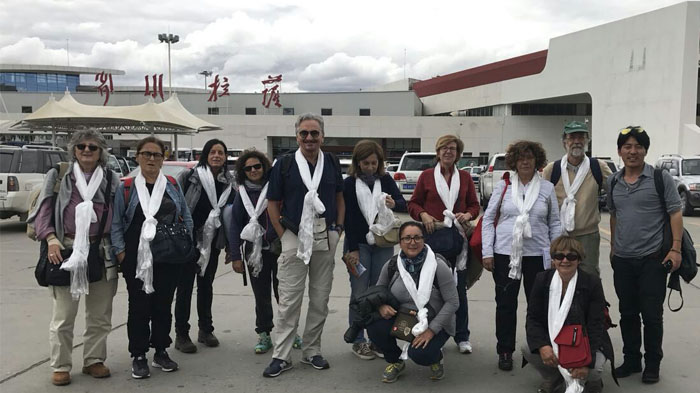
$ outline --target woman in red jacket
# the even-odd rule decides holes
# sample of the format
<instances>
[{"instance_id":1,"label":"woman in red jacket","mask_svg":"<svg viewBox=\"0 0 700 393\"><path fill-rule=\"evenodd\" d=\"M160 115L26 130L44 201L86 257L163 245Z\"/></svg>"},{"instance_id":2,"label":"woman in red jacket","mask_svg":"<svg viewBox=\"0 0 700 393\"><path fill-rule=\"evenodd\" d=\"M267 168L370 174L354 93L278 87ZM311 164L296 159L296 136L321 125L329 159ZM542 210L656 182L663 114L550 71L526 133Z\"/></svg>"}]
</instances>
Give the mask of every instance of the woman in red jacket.
<instances>
[{"instance_id":1,"label":"woman in red jacket","mask_svg":"<svg viewBox=\"0 0 700 393\"><path fill-rule=\"evenodd\" d=\"M467 295L466 286L466 257L468 253L468 244L461 226L478 217L479 211L479 204L471 175L465 171L458 170L456 164L461 156L464 148L463 142L456 135L444 135L436 141L437 165L422 172L418 180L408 207L411 217L422 222L426 228L428 235L426 242L436 252L441 254L449 263L452 269L457 271L457 289L459 297L459 307L456 313L456 333L454 337L461 353L472 353L472 346L469 340Z\"/></svg>"}]
</instances>

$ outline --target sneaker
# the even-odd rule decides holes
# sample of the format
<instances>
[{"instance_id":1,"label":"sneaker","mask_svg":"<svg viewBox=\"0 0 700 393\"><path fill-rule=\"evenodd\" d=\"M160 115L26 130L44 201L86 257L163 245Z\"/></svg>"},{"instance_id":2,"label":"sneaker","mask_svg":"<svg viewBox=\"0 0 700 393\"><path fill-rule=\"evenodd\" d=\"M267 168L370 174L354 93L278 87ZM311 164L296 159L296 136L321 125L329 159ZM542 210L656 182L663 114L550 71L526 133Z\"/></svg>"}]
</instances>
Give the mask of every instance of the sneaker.
<instances>
[{"instance_id":1,"label":"sneaker","mask_svg":"<svg viewBox=\"0 0 700 393\"><path fill-rule=\"evenodd\" d=\"M370 343L369 346L373 353L378 357L383 359L384 357L383 351L373 343Z\"/></svg>"},{"instance_id":2,"label":"sneaker","mask_svg":"<svg viewBox=\"0 0 700 393\"><path fill-rule=\"evenodd\" d=\"M263 375L265 377L276 377L283 372L288 370L292 368L293 366L291 362L284 361L279 359L273 358L269 366L264 370Z\"/></svg>"},{"instance_id":3,"label":"sneaker","mask_svg":"<svg viewBox=\"0 0 700 393\"><path fill-rule=\"evenodd\" d=\"M300 362L306 364L313 366L315 369L320 370L326 369L330 368L329 362L326 360L320 355L316 355L311 357L301 359Z\"/></svg>"},{"instance_id":4,"label":"sneaker","mask_svg":"<svg viewBox=\"0 0 700 393\"><path fill-rule=\"evenodd\" d=\"M499 354L498 364L498 368L504 371L511 371L513 368L513 364L512 353L510 353L506 352L506 353Z\"/></svg>"},{"instance_id":5,"label":"sneaker","mask_svg":"<svg viewBox=\"0 0 700 393\"><path fill-rule=\"evenodd\" d=\"M165 372L170 372L178 370L178 364L169 357L168 353L164 350L155 353L154 358L153 356L152 366L160 369Z\"/></svg>"},{"instance_id":6,"label":"sneaker","mask_svg":"<svg viewBox=\"0 0 700 393\"><path fill-rule=\"evenodd\" d=\"M302 340L300 336L299 335L295 335L295 338L293 344L293 348L296 349L301 349L302 345Z\"/></svg>"},{"instance_id":7,"label":"sneaker","mask_svg":"<svg viewBox=\"0 0 700 393\"><path fill-rule=\"evenodd\" d=\"M644 369L642 376L642 382L646 384L651 384L659 382L660 378L659 374L660 369L658 365L653 366L647 365Z\"/></svg>"},{"instance_id":8,"label":"sneaker","mask_svg":"<svg viewBox=\"0 0 700 393\"><path fill-rule=\"evenodd\" d=\"M371 350L370 346L366 341L361 343L356 343L352 345L352 352L359 358L363 360L373 360L376 356L372 350Z\"/></svg>"},{"instance_id":9,"label":"sneaker","mask_svg":"<svg viewBox=\"0 0 700 393\"><path fill-rule=\"evenodd\" d=\"M186 334L177 334L175 342L175 349L181 352L186 353L193 353L197 352L197 346L190 340L189 334L185 333Z\"/></svg>"},{"instance_id":10,"label":"sneaker","mask_svg":"<svg viewBox=\"0 0 700 393\"><path fill-rule=\"evenodd\" d=\"M270 335L266 332L260 332L258 342L254 348L256 354L262 354L268 352L273 347Z\"/></svg>"},{"instance_id":11,"label":"sneaker","mask_svg":"<svg viewBox=\"0 0 700 393\"><path fill-rule=\"evenodd\" d=\"M630 376L631 374L638 373L642 371L641 362L624 361L622 365L621 365L615 369L615 376L618 378L624 378Z\"/></svg>"},{"instance_id":12,"label":"sneaker","mask_svg":"<svg viewBox=\"0 0 700 393\"><path fill-rule=\"evenodd\" d=\"M212 332L205 332L201 330L200 330L198 334L198 342L203 344L209 347L218 347L219 345L219 341L214 335Z\"/></svg>"},{"instance_id":13,"label":"sneaker","mask_svg":"<svg viewBox=\"0 0 700 393\"><path fill-rule=\"evenodd\" d=\"M393 363L389 363L386 367L383 373L382 378L382 382L387 383L392 383L396 381L401 373L405 368L405 363L401 360L397 361L399 362Z\"/></svg>"},{"instance_id":14,"label":"sneaker","mask_svg":"<svg viewBox=\"0 0 700 393\"><path fill-rule=\"evenodd\" d=\"M465 341L463 341L458 343L459 352L463 354L470 354L473 352L473 348L469 340Z\"/></svg>"},{"instance_id":15,"label":"sneaker","mask_svg":"<svg viewBox=\"0 0 700 393\"><path fill-rule=\"evenodd\" d=\"M137 379L141 379L150 377L150 371L148 365L147 358L144 356L138 356L133 358L132 365L132 378Z\"/></svg>"},{"instance_id":16,"label":"sneaker","mask_svg":"<svg viewBox=\"0 0 700 393\"><path fill-rule=\"evenodd\" d=\"M430 369L431 373L430 378L431 380L436 381L443 379L444 375L444 366L442 360L440 362L436 363L430 365Z\"/></svg>"}]
</instances>

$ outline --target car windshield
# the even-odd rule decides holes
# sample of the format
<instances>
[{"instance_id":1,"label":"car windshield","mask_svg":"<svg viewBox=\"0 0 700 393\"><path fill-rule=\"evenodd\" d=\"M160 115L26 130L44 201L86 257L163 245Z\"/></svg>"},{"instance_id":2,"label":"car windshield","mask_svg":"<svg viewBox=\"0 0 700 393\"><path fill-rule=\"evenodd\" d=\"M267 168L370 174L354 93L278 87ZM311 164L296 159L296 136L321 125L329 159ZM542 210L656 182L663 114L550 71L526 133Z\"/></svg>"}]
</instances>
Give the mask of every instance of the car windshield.
<instances>
[{"instance_id":1,"label":"car windshield","mask_svg":"<svg viewBox=\"0 0 700 393\"><path fill-rule=\"evenodd\" d=\"M497 156L494 165L494 170L507 170L505 158L505 156Z\"/></svg>"},{"instance_id":2,"label":"car windshield","mask_svg":"<svg viewBox=\"0 0 700 393\"><path fill-rule=\"evenodd\" d=\"M700 175L700 159L686 159L682 161L682 173L684 176L689 175Z\"/></svg>"},{"instance_id":3,"label":"car windshield","mask_svg":"<svg viewBox=\"0 0 700 393\"><path fill-rule=\"evenodd\" d=\"M435 166L435 155L411 155L409 156L405 156L403 162L403 166L401 170L408 171L421 171Z\"/></svg>"},{"instance_id":4,"label":"car windshield","mask_svg":"<svg viewBox=\"0 0 700 393\"><path fill-rule=\"evenodd\" d=\"M3 151L1 152L0 153L0 173L8 173L12 171L10 169L14 153L11 151Z\"/></svg>"}]
</instances>

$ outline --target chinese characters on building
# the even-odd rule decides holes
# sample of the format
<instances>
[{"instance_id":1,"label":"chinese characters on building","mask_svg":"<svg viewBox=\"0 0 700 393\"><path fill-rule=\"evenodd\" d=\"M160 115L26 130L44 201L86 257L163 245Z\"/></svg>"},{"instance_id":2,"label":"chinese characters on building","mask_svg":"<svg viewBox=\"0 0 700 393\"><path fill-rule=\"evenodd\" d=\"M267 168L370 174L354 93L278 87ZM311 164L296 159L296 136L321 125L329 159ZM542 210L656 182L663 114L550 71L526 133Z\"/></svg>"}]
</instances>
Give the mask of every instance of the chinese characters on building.
<instances>
[{"instance_id":1,"label":"chinese characters on building","mask_svg":"<svg viewBox=\"0 0 700 393\"><path fill-rule=\"evenodd\" d=\"M104 71L95 75L95 81L99 81L100 84L97 89L101 96L105 95L105 99L103 105L104 106L106 105L113 90L112 73L105 73Z\"/></svg>"},{"instance_id":2,"label":"chinese characters on building","mask_svg":"<svg viewBox=\"0 0 700 393\"><path fill-rule=\"evenodd\" d=\"M269 108L270 104L273 102L278 107L282 106L279 101L279 97L280 93L279 88L282 81L282 75L280 74L274 77L269 75L267 79L261 81L265 88L262 92L263 96L262 104L265 108Z\"/></svg>"},{"instance_id":3,"label":"chinese characters on building","mask_svg":"<svg viewBox=\"0 0 700 393\"><path fill-rule=\"evenodd\" d=\"M149 96L149 95L155 99L159 95L162 101L163 99L163 74L158 75L154 74L152 77L153 82L152 84L154 88L150 89L149 82L149 75L145 75L145 81L146 85L145 92L144 96Z\"/></svg>"},{"instance_id":4,"label":"chinese characters on building","mask_svg":"<svg viewBox=\"0 0 700 393\"><path fill-rule=\"evenodd\" d=\"M219 74L217 74L212 84L208 85L212 90L210 95L207 101L210 102L214 101L215 102L217 101L218 97L229 96L229 90L228 92L229 85L227 77L223 77L223 83L220 83L219 78ZM218 93L218 88L222 88L222 93Z\"/></svg>"}]
</instances>

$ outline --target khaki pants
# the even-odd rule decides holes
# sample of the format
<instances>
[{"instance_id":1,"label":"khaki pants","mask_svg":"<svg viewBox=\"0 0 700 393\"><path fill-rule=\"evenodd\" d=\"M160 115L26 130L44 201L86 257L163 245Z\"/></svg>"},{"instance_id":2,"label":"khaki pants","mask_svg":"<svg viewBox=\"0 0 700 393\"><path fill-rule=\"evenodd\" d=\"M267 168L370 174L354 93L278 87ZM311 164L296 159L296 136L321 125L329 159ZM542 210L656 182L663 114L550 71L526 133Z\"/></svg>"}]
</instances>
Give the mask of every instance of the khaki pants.
<instances>
[{"instance_id":1,"label":"khaki pants","mask_svg":"<svg viewBox=\"0 0 700 393\"><path fill-rule=\"evenodd\" d=\"M600 235L599 231L593 233L584 235L576 236L575 239L582 243L586 256L581 262L579 268L588 273L597 277L600 277L599 261Z\"/></svg>"},{"instance_id":2,"label":"khaki pants","mask_svg":"<svg viewBox=\"0 0 700 393\"><path fill-rule=\"evenodd\" d=\"M106 342L112 327L111 319L112 313L112 301L117 291L118 279L107 280L105 271L102 280L89 284L89 294L84 297L86 326L84 334L83 366L88 366L105 361L107 355ZM72 367L73 333L79 302L72 299L69 286L49 286L49 291L53 299L53 311L49 334L51 358L50 366L54 372L61 371L70 372Z\"/></svg>"},{"instance_id":3,"label":"khaki pants","mask_svg":"<svg viewBox=\"0 0 700 393\"><path fill-rule=\"evenodd\" d=\"M299 238L287 229L281 238L282 246L282 252L278 260L279 300L278 311L273 332L274 347L273 358L290 361L290 356L300 317L306 279L308 275L309 281L308 295L309 299L307 317L303 335L302 354L305 358L321 354L321 337L326 318L328 314L328 301L332 286L335 253L339 238L339 234L335 231L328 231L330 246L329 251L314 251L308 265L296 257Z\"/></svg>"}]
</instances>

